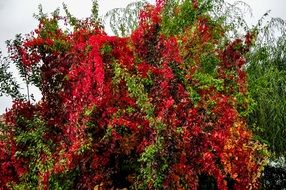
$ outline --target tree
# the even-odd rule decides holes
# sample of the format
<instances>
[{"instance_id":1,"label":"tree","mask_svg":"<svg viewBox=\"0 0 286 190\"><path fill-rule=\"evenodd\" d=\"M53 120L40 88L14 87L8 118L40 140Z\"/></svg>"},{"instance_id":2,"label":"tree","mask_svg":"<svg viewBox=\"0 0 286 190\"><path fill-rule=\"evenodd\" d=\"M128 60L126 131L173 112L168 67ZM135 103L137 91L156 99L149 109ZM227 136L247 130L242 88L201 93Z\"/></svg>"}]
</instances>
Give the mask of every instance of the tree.
<instances>
[{"instance_id":1,"label":"tree","mask_svg":"<svg viewBox=\"0 0 286 190\"><path fill-rule=\"evenodd\" d=\"M249 53L248 58L249 62L247 66L247 70L249 87L249 91L251 96L255 102L253 111L249 116L248 122L250 127L252 128L257 138L263 139L269 146L274 158L276 157L285 156L286 148L286 142L285 140L286 130L285 126L286 122L285 107L286 109L286 82L286 72L285 62L286 60L285 54L286 46L286 38L285 27L286 23L283 19L275 18L277 19L272 19L265 25L260 24L260 27L258 27L259 35L255 48Z\"/></svg>"},{"instance_id":2,"label":"tree","mask_svg":"<svg viewBox=\"0 0 286 190\"><path fill-rule=\"evenodd\" d=\"M255 108L249 117L249 125L253 130L257 136L268 143L274 157L285 156L286 150L286 142L285 140L286 130L285 126L286 122L285 110L286 106L286 93L285 89L286 85L285 54L286 41L285 40L285 35L281 36L277 42L258 44L254 50L250 53L249 64L247 68L250 94L255 101Z\"/></svg>"},{"instance_id":3,"label":"tree","mask_svg":"<svg viewBox=\"0 0 286 190\"><path fill-rule=\"evenodd\" d=\"M246 63L245 55L252 44L253 35L250 31L243 38L229 39L225 34L230 31L221 17L215 18L209 14L213 7L212 1L157 1L155 5L148 4L140 11L137 28L128 37L107 36L98 19L96 1L93 7L93 16L85 20L77 20L66 10L67 17L60 17L58 10L49 18L40 11L39 27L27 38L18 37L10 46L10 56L23 70L29 81L39 87L43 96L42 100L33 106L29 101L16 101L10 111L5 114L5 122L0 143L0 166L3 173L0 177L2 188L25 189L91 189L100 184L104 189L128 187L134 189L196 189L199 185L199 180L206 177L213 179L218 189L258 189L260 173L267 162L268 155L265 145L253 139L251 131L247 129L245 113L249 110L246 75L243 67ZM61 28L60 22L64 22L67 27Z\"/></svg>"}]
</instances>

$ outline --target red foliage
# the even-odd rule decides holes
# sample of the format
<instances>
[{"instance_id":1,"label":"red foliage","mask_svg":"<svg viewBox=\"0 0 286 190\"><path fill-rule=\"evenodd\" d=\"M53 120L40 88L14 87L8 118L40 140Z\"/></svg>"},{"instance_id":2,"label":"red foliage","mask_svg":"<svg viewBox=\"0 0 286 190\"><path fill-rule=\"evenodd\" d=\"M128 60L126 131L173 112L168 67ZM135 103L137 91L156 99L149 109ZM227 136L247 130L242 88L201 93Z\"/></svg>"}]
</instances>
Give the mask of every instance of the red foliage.
<instances>
[{"instance_id":1,"label":"red foliage","mask_svg":"<svg viewBox=\"0 0 286 190\"><path fill-rule=\"evenodd\" d=\"M51 150L53 165L48 170L39 174L39 181L48 187L52 175L63 174L67 171L79 170L78 178L75 185L83 189L90 189L103 182L106 188L116 184L116 179L124 179L130 186L136 183L146 183L149 189L156 188L157 179L161 179L161 185L168 189L197 189L200 174L206 174L214 177L220 190L227 189L227 177L235 181L235 189L254 189L258 187L258 179L264 158L258 154L260 147L252 139L251 132L247 129L243 118L237 111L236 93L247 94L245 75L242 67L246 62L244 54L250 44L248 35L245 43L239 39L229 43L225 48L219 49L215 46L205 48L211 44L217 44L217 38L213 32L219 28L209 24L212 20L205 16L199 17L194 24L195 30L191 34L189 28L185 28L185 34L167 37L160 32L161 12L164 6L164 1L157 1L156 7L149 5L141 12L139 26L129 37L123 38L108 35L99 27L88 21L70 33L66 33L59 29L50 32L47 26L55 21L44 19L32 37L28 38L20 45L14 47L13 59L21 61L28 71L32 70L31 66L41 64L41 88L43 96L41 103L35 106L21 102L16 102L10 112L6 114L6 124L14 128L7 135L8 139L0 142L0 159L1 169L5 174L0 173L1 188L6 188L5 184L12 182L18 183L23 173L29 172L27 161L15 158L15 151L19 149L12 132L18 127L24 127L17 120L20 116L29 121L34 117L41 117L45 122L49 130L43 138L51 139L56 146ZM223 81L221 90L211 82L204 82L203 79L196 78L196 73L203 76L200 55L211 54L217 57L219 61L216 80ZM193 91L200 97L197 101L192 98ZM198 9L198 1L193 1L193 8ZM155 152L148 152L153 146L157 148ZM41 162L48 158L44 153ZM146 161L144 155L152 154ZM150 174L148 168L148 163L152 169ZM140 175L140 169L147 172ZM163 165L168 165L163 169Z\"/></svg>"}]
</instances>

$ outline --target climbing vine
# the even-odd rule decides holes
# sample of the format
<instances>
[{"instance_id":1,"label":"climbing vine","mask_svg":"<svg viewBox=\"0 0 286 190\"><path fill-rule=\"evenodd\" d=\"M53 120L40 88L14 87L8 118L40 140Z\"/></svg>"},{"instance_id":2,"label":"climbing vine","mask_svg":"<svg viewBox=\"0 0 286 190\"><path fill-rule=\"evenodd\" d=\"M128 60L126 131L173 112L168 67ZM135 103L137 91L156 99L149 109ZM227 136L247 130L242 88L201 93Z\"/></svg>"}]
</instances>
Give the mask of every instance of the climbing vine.
<instances>
[{"instance_id":1,"label":"climbing vine","mask_svg":"<svg viewBox=\"0 0 286 190\"><path fill-rule=\"evenodd\" d=\"M253 42L253 35L250 31L243 38L227 39L225 35L227 28L221 20L212 18L208 13L212 6L210 1L177 1L170 6L169 1L157 0L156 5L146 4L140 12L136 29L127 37L110 36L105 33L99 21L94 17L83 20L76 20L70 15L63 17L56 12L52 17L39 16L39 27L27 37L16 40L10 44L10 56L16 62L22 65L25 72L36 80L30 80L38 85L43 95L42 100L34 105L25 101L15 101L13 106L6 114L0 146L1 188L6 189L12 188L45 189L61 188L66 189L91 189L98 185L106 189L127 187L132 189L198 189L200 175L206 175L214 178L218 189L258 189L260 174L268 158L266 146L253 139L251 131L247 128L245 115L249 109L247 85L244 67L246 63L245 56ZM94 2L93 12L98 13ZM61 27L60 22L64 23L67 27Z\"/></svg>"}]
</instances>

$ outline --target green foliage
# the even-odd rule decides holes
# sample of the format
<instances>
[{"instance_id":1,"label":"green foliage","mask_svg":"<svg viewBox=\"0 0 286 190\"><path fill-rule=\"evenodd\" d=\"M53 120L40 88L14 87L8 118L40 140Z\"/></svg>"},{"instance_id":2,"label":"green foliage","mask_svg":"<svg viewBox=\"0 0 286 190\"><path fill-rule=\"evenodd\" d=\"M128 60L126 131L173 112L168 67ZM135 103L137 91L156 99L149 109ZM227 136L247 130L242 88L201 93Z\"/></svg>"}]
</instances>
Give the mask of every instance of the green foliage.
<instances>
[{"instance_id":1,"label":"green foliage","mask_svg":"<svg viewBox=\"0 0 286 190\"><path fill-rule=\"evenodd\" d=\"M75 27L76 26L78 21L77 18L74 17L69 11L67 5L63 3L63 8L67 17L68 21L70 25Z\"/></svg>"},{"instance_id":2,"label":"green foliage","mask_svg":"<svg viewBox=\"0 0 286 190\"><path fill-rule=\"evenodd\" d=\"M148 99L148 94L145 92L144 81L146 82L146 78L145 80L140 78L140 77L130 75L130 74L124 71L125 70L121 68L119 64L114 64L114 67L115 75L113 79L115 85L119 83L121 79L124 79L126 81L127 87L129 92L132 97L137 99L136 102L138 106L142 109L141 111L145 112L148 118L152 117L153 111L154 108L153 108Z\"/></svg>"},{"instance_id":3,"label":"green foliage","mask_svg":"<svg viewBox=\"0 0 286 190\"><path fill-rule=\"evenodd\" d=\"M50 189L61 190L68 190L73 189L75 188L75 184L77 180L78 176L79 178L80 173L78 168L73 169L75 170L64 172L66 173L57 174L53 174L51 177L49 181L49 187Z\"/></svg>"},{"instance_id":4,"label":"green foliage","mask_svg":"<svg viewBox=\"0 0 286 190\"><path fill-rule=\"evenodd\" d=\"M92 12L91 18L94 22L98 21L99 17L98 11L99 13L98 7L99 9L97 0L94 0L92 4L92 8L91 12Z\"/></svg>"},{"instance_id":5,"label":"green foliage","mask_svg":"<svg viewBox=\"0 0 286 190\"><path fill-rule=\"evenodd\" d=\"M212 75L206 74L205 74L198 72L199 73L195 73L193 77L194 77L194 79L199 81L200 86L197 87L200 89L206 89L210 87L214 87L215 88L219 91L222 91L223 89L223 81L224 83L223 79L216 79L211 76Z\"/></svg>"},{"instance_id":6,"label":"green foliage","mask_svg":"<svg viewBox=\"0 0 286 190\"><path fill-rule=\"evenodd\" d=\"M258 135L268 143L272 151L276 156L285 155L286 149L286 142L285 138L286 134L286 93L286 58L285 54L286 46L286 36L282 36L277 42L277 44L273 45L264 44L254 49L249 58L250 62L247 68L250 94L255 101L255 109L249 117L249 125L254 131Z\"/></svg>"},{"instance_id":7,"label":"green foliage","mask_svg":"<svg viewBox=\"0 0 286 190\"><path fill-rule=\"evenodd\" d=\"M188 1L184 1L181 6L180 4L181 10L178 14L176 11L180 3L179 1L167 1L166 5L164 8L163 14L162 29L161 29L163 33L168 35L173 34L177 34L181 32L187 26L192 26L195 20L199 13L200 12L204 10L195 10L191 3Z\"/></svg>"},{"instance_id":8,"label":"green foliage","mask_svg":"<svg viewBox=\"0 0 286 190\"><path fill-rule=\"evenodd\" d=\"M214 77L215 77L216 71L216 66L219 62L219 59L215 56L212 54L205 54L207 55L202 55L201 57L202 67L204 72Z\"/></svg>"},{"instance_id":9,"label":"green foliage","mask_svg":"<svg viewBox=\"0 0 286 190\"><path fill-rule=\"evenodd\" d=\"M0 96L7 95L5 96L10 96L14 99L18 98L22 98L22 96L19 90L20 88L19 84L18 84L13 76L13 75L9 70L10 67L7 58L3 58L2 55L1 51L0 54Z\"/></svg>"},{"instance_id":10,"label":"green foliage","mask_svg":"<svg viewBox=\"0 0 286 190\"><path fill-rule=\"evenodd\" d=\"M247 69L248 72L249 90L252 97L255 101L256 105L254 112L249 116L249 124L256 134L266 141L267 141L272 151L276 156L285 155L286 151L286 142L285 138L286 134L286 94L286 65L285 67L286 57L284 51L286 44L285 38L281 38L278 42L276 46L272 47L266 45L256 49L251 55L249 65Z\"/></svg>"},{"instance_id":11,"label":"green foliage","mask_svg":"<svg viewBox=\"0 0 286 190\"><path fill-rule=\"evenodd\" d=\"M44 136L47 130L45 123L37 116L30 120L20 117L17 118L17 123L21 126L25 126L24 128L15 130L15 142L18 147L26 147L20 150L15 153L16 158L29 160L29 165L30 171L21 177L21 181L23 181L23 183L18 184L13 188L17 189L21 189L24 187L31 189L36 189L36 187L39 182L38 174L40 173L43 174L49 171L53 165L53 161L51 155L52 141L44 138Z\"/></svg>"}]
</instances>

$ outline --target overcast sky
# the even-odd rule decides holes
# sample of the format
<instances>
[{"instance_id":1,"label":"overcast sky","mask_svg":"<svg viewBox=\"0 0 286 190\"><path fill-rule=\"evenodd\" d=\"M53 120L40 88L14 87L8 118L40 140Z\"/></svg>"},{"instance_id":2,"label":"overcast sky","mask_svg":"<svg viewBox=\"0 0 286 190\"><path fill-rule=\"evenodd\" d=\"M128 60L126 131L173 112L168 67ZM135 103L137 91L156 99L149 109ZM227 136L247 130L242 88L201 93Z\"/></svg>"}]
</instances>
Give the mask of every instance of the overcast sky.
<instances>
[{"instance_id":1,"label":"overcast sky","mask_svg":"<svg viewBox=\"0 0 286 190\"><path fill-rule=\"evenodd\" d=\"M19 33L26 34L32 31L37 25L37 20L33 18L33 13L38 13L38 5L42 4L44 12L51 12L58 7L62 8L62 2L68 5L70 12L74 15L79 18L84 18L90 16L90 10L92 2L91 0L62 0L64 1L56 0L0 0L0 49L5 56L6 52L6 48L5 41L9 39L13 39L15 35ZM267 10L271 10L270 16L275 17L281 17L286 19L286 13L285 9L286 5L286 0L243 0L247 3L253 8L253 17L251 20L252 24L254 24L256 20L262 16ZM104 14L109 10L118 7L124 7L128 4L135 1L133 0L98 0L100 11L100 15ZM11 100L6 97L0 97L0 114L4 112L6 107L11 107ZM39 93L34 89L31 90L35 93L37 99L40 99ZM149 0L149 2L154 3L156 0ZM230 2L234 2L234 0L227 0Z\"/></svg>"}]
</instances>

